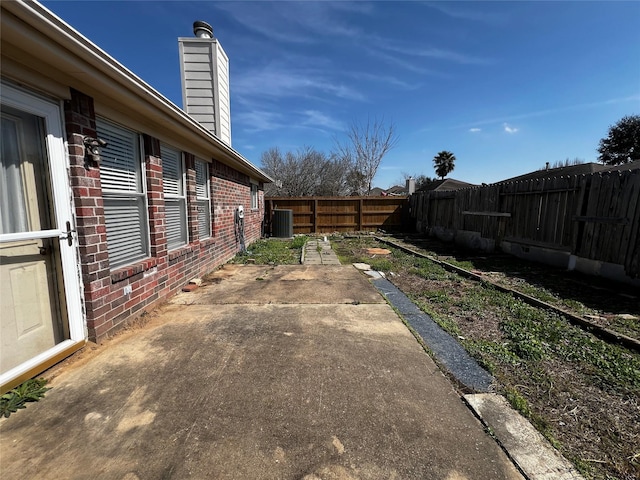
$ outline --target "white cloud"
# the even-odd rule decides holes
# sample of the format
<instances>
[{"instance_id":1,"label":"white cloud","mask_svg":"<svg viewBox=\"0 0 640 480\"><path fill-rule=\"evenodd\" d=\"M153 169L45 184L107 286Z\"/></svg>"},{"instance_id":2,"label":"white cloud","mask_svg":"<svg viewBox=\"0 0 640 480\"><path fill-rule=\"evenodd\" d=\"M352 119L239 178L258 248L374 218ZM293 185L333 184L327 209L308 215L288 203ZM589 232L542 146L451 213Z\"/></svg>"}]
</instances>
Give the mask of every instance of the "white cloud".
<instances>
[{"instance_id":1,"label":"white cloud","mask_svg":"<svg viewBox=\"0 0 640 480\"><path fill-rule=\"evenodd\" d=\"M324 113L317 110L306 110L285 115L276 112L265 110L264 106L239 112L237 116L236 126L246 133L254 133L279 130L287 130L304 128L307 129L340 131L345 129L342 122ZM245 148L250 150L256 148L251 145L246 145Z\"/></svg>"},{"instance_id":2,"label":"white cloud","mask_svg":"<svg viewBox=\"0 0 640 480\"><path fill-rule=\"evenodd\" d=\"M421 87L421 83L409 83L394 76L375 73L371 73L360 71L356 71L352 72L344 72L344 75L359 81L365 80L373 82L386 84L390 86L399 88L405 90L415 90Z\"/></svg>"},{"instance_id":3,"label":"white cloud","mask_svg":"<svg viewBox=\"0 0 640 480\"><path fill-rule=\"evenodd\" d=\"M308 126L316 126L325 128L333 130L343 130L343 126L341 122L319 111L315 110L307 110L301 113L306 117L301 124Z\"/></svg>"},{"instance_id":4,"label":"white cloud","mask_svg":"<svg viewBox=\"0 0 640 480\"><path fill-rule=\"evenodd\" d=\"M485 125L495 123L503 122L506 120L511 121L553 115L558 113L602 107L603 106L631 102L638 102L640 99L640 94L636 94L625 97L615 98L601 101L579 104L565 106L561 107L518 114L488 119L477 120L472 123L461 125L461 127L473 125Z\"/></svg>"},{"instance_id":5,"label":"white cloud","mask_svg":"<svg viewBox=\"0 0 640 480\"><path fill-rule=\"evenodd\" d=\"M460 7L461 2L456 4L458 2L428 2L426 5L439 11L444 14L453 18L458 19L482 22L492 25L504 25L509 19L509 15L503 12L488 12L485 5L482 5L478 9ZM455 3L456 6L452 7Z\"/></svg>"},{"instance_id":6,"label":"white cloud","mask_svg":"<svg viewBox=\"0 0 640 480\"><path fill-rule=\"evenodd\" d=\"M338 36L349 38L357 37L362 34L361 29L346 24L343 18L345 11L358 12L360 15L370 13L370 8L361 8L357 5L352 8L341 3L323 2L287 2L282 4L271 2L218 2L214 7L232 16L240 24L258 34L273 40L285 43L296 43L303 44L320 42L322 37Z\"/></svg>"},{"instance_id":7,"label":"white cloud","mask_svg":"<svg viewBox=\"0 0 640 480\"><path fill-rule=\"evenodd\" d=\"M234 93L241 97L248 96L260 98L269 97L308 97L329 98L336 97L344 99L362 101L366 100L362 93L346 85L342 84L324 75L322 71L308 70L297 70L275 65L269 65L262 69L247 71L243 72L240 77L235 79L234 88Z\"/></svg>"},{"instance_id":8,"label":"white cloud","mask_svg":"<svg viewBox=\"0 0 640 480\"><path fill-rule=\"evenodd\" d=\"M380 50L381 49L365 48L366 52L373 57L379 60L383 60L389 63L396 65L412 72L427 75L446 78L449 75L430 69L428 69L420 65L414 60L407 60L399 58L397 55L391 55Z\"/></svg>"},{"instance_id":9,"label":"white cloud","mask_svg":"<svg viewBox=\"0 0 640 480\"><path fill-rule=\"evenodd\" d=\"M474 133L479 132L482 130L479 128L470 128L469 131L470 132Z\"/></svg>"},{"instance_id":10,"label":"white cloud","mask_svg":"<svg viewBox=\"0 0 640 480\"><path fill-rule=\"evenodd\" d=\"M474 56L448 50L432 47L420 47L416 48L415 46L386 39L380 39L376 42L376 46L381 48L387 51L408 56L429 58L448 61L460 64L479 65L486 65L494 63L494 60L486 58Z\"/></svg>"},{"instance_id":11,"label":"white cloud","mask_svg":"<svg viewBox=\"0 0 640 480\"><path fill-rule=\"evenodd\" d=\"M274 130L282 128L285 126L280 115L267 111L253 110L255 111L250 111L242 112L237 114L237 125L241 125L246 132L256 132Z\"/></svg>"},{"instance_id":12,"label":"white cloud","mask_svg":"<svg viewBox=\"0 0 640 480\"><path fill-rule=\"evenodd\" d=\"M505 133L513 134L517 132L518 132L519 129L514 127L509 126L507 123L504 123L503 125Z\"/></svg>"}]
</instances>

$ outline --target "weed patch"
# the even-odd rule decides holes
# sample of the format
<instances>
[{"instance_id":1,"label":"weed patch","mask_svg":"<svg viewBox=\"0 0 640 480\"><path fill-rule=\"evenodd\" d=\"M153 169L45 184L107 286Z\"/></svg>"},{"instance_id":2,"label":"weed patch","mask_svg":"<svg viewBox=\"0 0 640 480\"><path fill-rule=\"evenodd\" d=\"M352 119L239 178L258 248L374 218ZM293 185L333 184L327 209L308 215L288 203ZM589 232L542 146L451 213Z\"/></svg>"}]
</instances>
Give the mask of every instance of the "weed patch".
<instances>
[{"instance_id":1,"label":"weed patch","mask_svg":"<svg viewBox=\"0 0 640 480\"><path fill-rule=\"evenodd\" d=\"M293 240L283 239L262 239L258 240L249 246L247 253L241 254L237 254L229 263L246 264L250 263L264 265L283 265L298 264L300 261L302 249L307 240L307 236L297 236Z\"/></svg>"},{"instance_id":2,"label":"weed patch","mask_svg":"<svg viewBox=\"0 0 640 480\"><path fill-rule=\"evenodd\" d=\"M45 387L47 381L44 379L30 379L19 386L8 392L0 397L0 417L8 418L13 413L20 409L26 408L26 403L31 402L35 402L42 398L49 389Z\"/></svg>"},{"instance_id":3,"label":"weed patch","mask_svg":"<svg viewBox=\"0 0 640 480\"><path fill-rule=\"evenodd\" d=\"M388 278L446 331L459 340L471 355L494 375L502 392L515 409L519 411L590 480L629 479L640 478L640 451L638 445L640 434L640 354L617 345L610 344L571 324L562 317L547 310L534 307L509 294L449 272L430 260L410 255L384 244L393 253L386 257L383 270L393 272ZM490 279L557 306L571 306L571 310L580 314L608 311L612 299L603 295L601 304L590 298L578 300L561 292L576 290L576 285L553 270L551 279L537 273L536 267L518 263L517 275L508 273L508 267L484 256L471 260L445 259L466 268L490 268ZM381 245L369 238L334 240L334 247L343 261L372 263L365 249ZM610 324L640 332L640 321L609 315L607 319ZM567 289L550 290L551 284L568 285Z\"/></svg>"}]
</instances>

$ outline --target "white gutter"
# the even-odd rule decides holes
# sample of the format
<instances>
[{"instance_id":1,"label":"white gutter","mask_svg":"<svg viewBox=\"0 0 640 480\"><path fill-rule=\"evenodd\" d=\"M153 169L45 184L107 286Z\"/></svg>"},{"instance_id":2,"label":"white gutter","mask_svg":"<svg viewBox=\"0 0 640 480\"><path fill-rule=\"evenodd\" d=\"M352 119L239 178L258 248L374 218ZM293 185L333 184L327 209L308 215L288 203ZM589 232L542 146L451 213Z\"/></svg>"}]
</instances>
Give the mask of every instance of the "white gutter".
<instances>
[{"instance_id":1,"label":"white gutter","mask_svg":"<svg viewBox=\"0 0 640 480\"><path fill-rule=\"evenodd\" d=\"M189 116L181 109L144 81L76 30L43 6L35 1L2 1L2 9L10 12L22 21L49 38L53 42L62 46L97 70L134 94L143 101L155 107L172 120L207 140L211 147L234 166L264 182L274 182L272 178L228 145L221 141Z\"/></svg>"}]
</instances>

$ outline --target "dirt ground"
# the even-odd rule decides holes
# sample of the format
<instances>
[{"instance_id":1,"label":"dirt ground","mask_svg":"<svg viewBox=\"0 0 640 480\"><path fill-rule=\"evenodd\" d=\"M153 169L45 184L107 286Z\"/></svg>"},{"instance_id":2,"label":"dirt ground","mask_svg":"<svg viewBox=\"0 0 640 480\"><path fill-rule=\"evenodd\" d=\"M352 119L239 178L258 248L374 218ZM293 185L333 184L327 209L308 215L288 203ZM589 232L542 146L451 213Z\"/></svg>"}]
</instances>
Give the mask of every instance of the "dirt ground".
<instances>
[{"instance_id":1,"label":"dirt ground","mask_svg":"<svg viewBox=\"0 0 640 480\"><path fill-rule=\"evenodd\" d=\"M484 276L492 282L527 294L575 314L586 318L593 323L631 337L640 340L640 293L637 288L605 279L533 262L528 262L506 254L493 254L487 255L461 248L453 244L441 242L435 239L411 236L395 237L393 241L419 252L434 256L440 260L455 264Z\"/></svg>"}]
</instances>

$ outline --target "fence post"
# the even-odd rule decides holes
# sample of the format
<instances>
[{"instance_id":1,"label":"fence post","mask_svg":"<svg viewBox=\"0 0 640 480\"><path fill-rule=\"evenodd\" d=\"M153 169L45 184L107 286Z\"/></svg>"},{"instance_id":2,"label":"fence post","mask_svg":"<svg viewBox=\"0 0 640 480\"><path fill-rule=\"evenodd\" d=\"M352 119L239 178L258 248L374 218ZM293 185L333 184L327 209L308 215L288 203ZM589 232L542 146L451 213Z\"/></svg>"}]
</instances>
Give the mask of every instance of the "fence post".
<instances>
[{"instance_id":1,"label":"fence post","mask_svg":"<svg viewBox=\"0 0 640 480\"><path fill-rule=\"evenodd\" d=\"M363 231L363 219L364 199L360 197L359 202L358 223L358 231Z\"/></svg>"},{"instance_id":2,"label":"fence post","mask_svg":"<svg viewBox=\"0 0 640 480\"><path fill-rule=\"evenodd\" d=\"M313 201L313 231L314 233L318 233L318 200L316 197Z\"/></svg>"},{"instance_id":3,"label":"fence post","mask_svg":"<svg viewBox=\"0 0 640 480\"><path fill-rule=\"evenodd\" d=\"M503 240L505 233L506 227L507 217L498 217L497 222L498 220L497 230L495 238L495 251L501 251L500 246ZM503 212L503 205L504 195L502 195L502 186L499 184L494 187L496 190L496 205L495 212Z\"/></svg>"},{"instance_id":4,"label":"fence post","mask_svg":"<svg viewBox=\"0 0 640 480\"><path fill-rule=\"evenodd\" d=\"M587 176L583 175L581 178L579 194L578 195L578 200L576 203L577 207L572 215L573 217L586 215L591 185L592 176ZM582 245L583 236L585 224L584 222L578 222L573 218L571 225L573 229L570 246L572 255L578 255Z\"/></svg>"}]
</instances>

